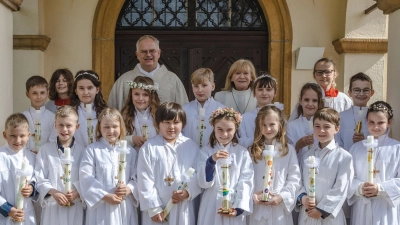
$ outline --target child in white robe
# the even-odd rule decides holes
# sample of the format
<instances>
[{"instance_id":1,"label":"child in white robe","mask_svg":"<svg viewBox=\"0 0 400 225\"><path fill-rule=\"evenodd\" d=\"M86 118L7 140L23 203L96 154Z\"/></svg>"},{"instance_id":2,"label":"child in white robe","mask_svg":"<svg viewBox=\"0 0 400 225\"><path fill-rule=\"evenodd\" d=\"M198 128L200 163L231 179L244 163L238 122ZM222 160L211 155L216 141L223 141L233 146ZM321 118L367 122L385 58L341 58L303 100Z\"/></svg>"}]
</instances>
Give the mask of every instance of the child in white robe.
<instances>
[{"instance_id":1,"label":"child in white robe","mask_svg":"<svg viewBox=\"0 0 400 225\"><path fill-rule=\"evenodd\" d=\"M318 138L318 143L313 149L308 151L304 154L302 168L302 188L296 202L296 210L300 210L298 225L312 225L316 224L323 225L346 225L346 219L342 207L347 195L348 188L353 178L352 159L351 155L345 150L340 147L335 143L334 136L339 131L340 118L339 113L331 108L323 108L316 112L313 119L314 124L314 135ZM309 177L309 170L307 162L310 156L316 157L319 164L316 169L315 182L315 190L313 190L315 197L308 196L310 190Z\"/></svg>"},{"instance_id":2,"label":"child in white robe","mask_svg":"<svg viewBox=\"0 0 400 225\"><path fill-rule=\"evenodd\" d=\"M367 121L369 133L373 136L376 144L373 151L373 182L368 182L367 176L368 170L367 151L371 146L367 148L365 145L366 141L355 143L350 149L350 153L353 157L355 175L348 193L348 201L352 208L351 217L351 225L367 225L371 224L390 225L399 225L400 181L400 142L389 137L389 129L393 121L393 111L391 106L387 102L379 101L370 105L367 114Z\"/></svg>"},{"instance_id":3,"label":"child in white robe","mask_svg":"<svg viewBox=\"0 0 400 225\"><path fill-rule=\"evenodd\" d=\"M207 121L213 111L219 108L224 108L224 105L214 100L214 99L211 95L215 88L214 78L214 74L211 69L207 68L198 68L191 76L191 82L194 95L196 99L182 106L186 114L187 118L191 118L187 122L186 126L182 130L183 135L191 139L197 143L200 148L208 144L210 135L213 129L208 123Z\"/></svg>"},{"instance_id":4,"label":"child in white robe","mask_svg":"<svg viewBox=\"0 0 400 225\"><path fill-rule=\"evenodd\" d=\"M367 75L361 72L354 75L350 78L348 95L352 98L354 104L351 108L340 113L341 120L340 123L340 130L335 137L336 140L341 147L348 151L353 144L360 141L364 140L369 134L367 126L366 115L368 108L367 104L371 97L373 96L374 92L371 78ZM361 128L360 132L356 130L357 124L361 122Z\"/></svg>"},{"instance_id":5,"label":"child in white robe","mask_svg":"<svg viewBox=\"0 0 400 225\"><path fill-rule=\"evenodd\" d=\"M96 128L96 142L88 146L85 151L80 164L79 181L80 182L81 196L87 205L85 225L134 225L138 224L138 218L137 211L138 203L136 173L136 166L137 154L135 150L128 146L130 152L126 154L125 177L121 174L123 180L118 180L119 175L119 171L122 167L120 164L120 140L125 140L125 127L123 119L121 115L116 109L110 108L105 108L98 117L99 123Z\"/></svg>"},{"instance_id":6,"label":"child in white robe","mask_svg":"<svg viewBox=\"0 0 400 225\"><path fill-rule=\"evenodd\" d=\"M252 202L251 198L253 191L253 179L254 173L252 161L248 150L242 146L238 144L237 136L237 130L242 119L239 113L230 108L222 108L213 112L210 117L210 123L214 128L210 138L209 144L201 149L198 164L198 173L197 175L199 186L205 189L202 195L197 225L208 225L212 224L231 225L242 225L246 224L246 215L252 214ZM223 178L223 171L222 167L225 160L232 160L227 170L229 171L228 178ZM225 192L223 194L223 187Z\"/></svg>"},{"instance_id":7,"label":"child in white robe","mask_svg":"<svg viewBox=\"0 0 400 225\"><path fill-rule=\"evenodd\" d=\"M2 133L8 144L0 148L0 224L13 224L12 220L19 221L23 220L25 225L32 225L36 224L35 211L31 198L37 194L35 186L36 181L34 177L33 169L35 164L35 154L25 147L30 136L29 129L29 124L27 119L22 113L16 113L8 117L5 123L5 131ZM18 192L21 192L23 198L22 209L17 209L18 201ZM26 176L25 186L19 186L21 176Z\"/></svg>"},{"instance_id":8,"label":"child in white robe","mask_svg":"<svg viewBox=\"0 0 400 225\"><path fill-rule=\"evenodd\" d=\"M138 151L141 146L149 139L157 135L157 133L154 124L154 119L155 113L160 104L160 101L157 92L159 88L158 84L153 82L152 78L141 76L137 76L134 80L127 83L131 88L127 99L121 112L126 126L127 134L126 139L129 145L133 147Z\"/></svg>"},{"instance_id":9,"label":"child in white robe","mask_svg":"<svg viewBox=\"0 0 400 225\"><path fill-rule=\"evenodd\" d=\"M242 121L239 128L239 144L247 148L253 144L254 138L254 131L256 126L255 121L258 111L263 107L269 104L272 104L274 97L276 96L278 84L275 78L268 74L263 74L255 79L252 89L254 95L257 101L257 105L255 109L249 112L244 113L243 116ZM283 110L283 104L281 104L282 107L278 107Z\"/></svg>"},{"instance_id":10,"label":"child in white robe","mask_svg":"<svg viewBox=\"0 0 400 225\"><path fill-rule=\"evenodd\" d=\"M70 96L73 90L74 77L70 70L65 68L66 69L57 69L52 75L49 84L49 99L50 99L45 105L46 109L56 114L56 110L60 107L64 105L68 105L70 104L70 100L69 96Z\"/></svg>"},{"instance_id":11,"label":"child in white robe","mask_svg":"<svg viewBox=\"0 0 400 225\"><path fill-rule=\"evenodd\" d=\"M197 183L196 175L187 174L193 168L194 170L199 149L195 142L181 134L182 127L186 125L186 115L182 108L179 104L170 102L163 104L157 109L155 119L159 134L146 142L139 150L138 167L138 187L140 202L140 208L142 211L142 224L151 225L155 225L159 223L173 225L190 225L195 224L196 212L194 209L194 199L200 194L201 190ZM173 203L168 214L164 210L169 200ZM177 190L182 182L187 183L187 187Z\"/></svg>"},{"instance_id":12,"label":"child in white robe","mask_svg":"<svg viewBox=\"0 0 400 225\"><path fill-rule=\"evenodd\" d=\"M37 153L41 146L46 143L50 141L56 141L57 133L54 128L54 120L55 116L53 112L50 111L45 108L45 103L47 99L48 95L48 84L45 78L38 76L31 76L26 82L26 96L30 99L31 105L29 109L23 112L29 123L29 130L31 135L26 147L35 153Z\"/></svg>"},{"instance_id":13,"label":"child in white robe","mask_svg":"<svg viewBox=\"0 0 400 225\"><path fill-rule=\"evenodd\" d=\"M303 161L303 154L307 152L308 150L313 148L315 142L317 143L316 137L314 137L313 121L313 117L316 112L320 109L324 107L324 101L322 97L322 93L320 88L317 84L313 83L306 83L302 88L300 94L299 101L299 105L297 106L298 118L288 122L287 127L287 133L288 143L294 146L296 151L299 164L301 165Z\"/></svg>"},{"instance_id":14,"label":"child in white robe","mask_svg":"<svg viewBox=\"0 0 400 225\"><path fill-rule=\"evenodd\" d=\"M37 187L40 194L39 199L42 209L40 225L68 225L72 224L80 225L84 223L84 213L83 202L80 197L79 191L79 166L85 147L75 142L74 135L76 130L79 126L78 121L78 113L74 107L67 105L57 109L56 113L55 126L58 134L57 141L47 143L41 147L39 152L36 157L35 174L37 181ZM71 190L66 193L65 186L65 176L63 160L66 147L70 149L70 155L73 160L71 164L70 176ZM73 206L68 207L72 202Z\"/></svg>"},{"instance_id":15,"label":"child in white robe","mask_svg":"<svg viewBox=\"0 0 400 225\"><path fill-rule=\"evenodd\" d=\"M321 88L323 96L325 103L325 107L333 108L339 113L350 108L353 104L351 99L347 95L335 88L336 85L335 80L339 74L336 70L336 66L333 60L329 58L321 58L315 63L313 72L313 76L316 82ZM298 117L297 108L297 104L295 109L290 116L290 121Z\"/></svg>"},{"instance_id":16,"label":"child in white robe","mask_svg":"<svg viewBox=\"0 0 400 225\"><path fill-rule=\"evenodd\" d=\"M82 70L77 72L74 83L73 88L73 92L70 99L71 103L70 105L76 108L78 112L79 118L78 122L80 125L80 129L77 130L75 137L75 141L85 147L94 142L96 137L95 131L98 120L97 118L104 108L105 109L107 107L107 103L104 101L101 90L101 83L98 75L94 71L88 70Z\"/></svg>"},{"instance_id":17,"label":"child in white robe","mask_svg":"<svg viewBox=\"0 0 400 225\"><path fill-rule=\"evenodd\" d=\"M292 210L294 209L297 196L297 192L300 188L300 171L295 149L287 141L285 134L286 121L283 112L276 107L272 105L263 107L258 113L256 118L255 141L250 150L254 165L254 183L253 206L253 212L249 217L248 225L271 225L280 224L293 225ZM271 174L265 174L267 164L266 157L262 154L266 144L274 146L274 152L272 162L272 170ZM270 194L266 202L262 199L264 187L264 180L267 179L266 176L271 176L270 185L265 194Z\"/></svg>"}]
</instances>

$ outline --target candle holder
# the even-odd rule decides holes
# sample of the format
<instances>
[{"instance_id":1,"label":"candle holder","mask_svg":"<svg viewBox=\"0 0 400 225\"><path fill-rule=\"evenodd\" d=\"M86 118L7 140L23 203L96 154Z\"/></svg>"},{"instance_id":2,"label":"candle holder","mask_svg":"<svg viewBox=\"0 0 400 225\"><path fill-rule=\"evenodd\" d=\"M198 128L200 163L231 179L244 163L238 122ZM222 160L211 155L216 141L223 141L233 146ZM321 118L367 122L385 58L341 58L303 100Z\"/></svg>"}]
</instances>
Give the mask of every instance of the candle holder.
<instances>
[{"instance_id":1,"label":"candle holder","mask_svg":"<svg viewBox=\"0 0 400 225\"><path fill-rule=\"evenodd\" d=\"M229 172L230 164L232 163L233 159L230 157L226 159L219 159L218 161L221 166L222 170L222 207L218 209L218 213L225 214L229 214L235 209L230 207L230 191L231 193L230 186L230 177Z\"/></svg>"},{"instance_id":2,"label":"candle holder","mask_svg":"<svg viewBox=\"0 0 400 225\"><path fill-rule=\"evenodd\" d=\"M121 185L126 183L125 181L125 177L126 159L126 155L130 153L130 149L127 147L127 143L125 140L121 140L119 145L120 146L116 148L116 150L119 154L118 177L117 175L118 180L117 187ZM123 200L125 200L124 197L125 196L118 196Z\"/></svg>"},{"instance_id":3,"label":"candle holder","mask_svg":"<svg viewBox=\"0 0 400 225\"><path fill-rule=\"evenodd\" d=\"M63 181L65 188L65 193L68 193L71 189L71 167L74 160L72 157L68 157L65 153L61 155L60 159L63 166L64 175L61 178ZM73 206L76 204L73 202L69 202L63 207L68 207Z\"/></svg>"}]
</instances>

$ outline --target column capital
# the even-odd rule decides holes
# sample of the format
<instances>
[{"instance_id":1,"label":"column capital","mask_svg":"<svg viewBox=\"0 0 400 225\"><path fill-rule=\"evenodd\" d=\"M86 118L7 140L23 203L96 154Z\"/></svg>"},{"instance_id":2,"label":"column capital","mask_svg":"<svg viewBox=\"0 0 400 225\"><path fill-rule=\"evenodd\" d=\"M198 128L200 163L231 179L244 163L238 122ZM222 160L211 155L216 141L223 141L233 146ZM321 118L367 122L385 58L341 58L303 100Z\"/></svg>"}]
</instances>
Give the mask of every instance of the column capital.
<instances>
[{"instance_id":1,"label":"column capital","mask_svg":"<svg viewBox=\"0 0 400 225\"><path fill-rule=\"evenodd\" d=\"M11 10L14 11L19 11L20 7L21 3L22 5L23 0L0 0L0 4L1 3Z\"/></svg>"},{"instance_id":2,"label":"column capital","mask_svg":"<svg viewBox=\"0 0 400 225\"><path fill-rule=\"evenodd\" d=\"M384 14L389 14L394 12L399 9L400 9L400 0L375 0L377 1L377 5L379 9L383 11Z\"/></svg>"}]
</instances>

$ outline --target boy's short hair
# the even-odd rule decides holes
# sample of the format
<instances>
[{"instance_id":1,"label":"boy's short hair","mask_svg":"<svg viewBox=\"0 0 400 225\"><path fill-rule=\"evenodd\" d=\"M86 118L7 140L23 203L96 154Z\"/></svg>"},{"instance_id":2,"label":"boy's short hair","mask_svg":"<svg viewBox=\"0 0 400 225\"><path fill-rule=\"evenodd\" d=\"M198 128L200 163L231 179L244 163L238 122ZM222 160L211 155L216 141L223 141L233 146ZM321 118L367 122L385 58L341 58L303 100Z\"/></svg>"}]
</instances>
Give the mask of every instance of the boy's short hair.
<instances>
[{"instance_id":1,"label":"boy's short hair","mask_svg":"<svg viewBox=\"0 0 400 225\"><path fill-rule=\"evenodd\" d=\"M339 127L340 123L340 114L335 110L331 108L325 107L326 108L319 109L315 114L313 118L313 123L315 123L315 120L318 119L326 121L335 125L336 128Z\"/></svg>"},{"instance_id":2,"label":"boy's short hair","mask_svg":"<svg viewBox=\"0 0 400 225\"><path fill-rule=\"evenodd\" d=\"M60 107L56 110L55 117L56 120L58 117L63 118L74 115L77 119L78 122L78 113L75 107L69 105L65 105Z\"/></svg>"},{"instance_id":3,"label":"boy's short hair","mask_svg":"<svg viewBox=\"0 0 400 225\"><path fill-rule=\"evenodd\" d=\"M202 83L206 80L207 80L213 83L214 81L214 74L212 70L208 68L199 68L192 73L191 78L191 83L195 85L201 84Z\"/></svg>"},{"instance_id":4,"label":"boy's short hair","mask_svg":"<svg viewBox=\"0 0 400 225\"><path fill-rule=\"evenodd\" d=\"M30 88L37 86L42 86L46 88L48 91L48 84L47 80L44 77L36 75L31 77L26 81L26 91L29 92Z\"/></svg>"},{"instance_id":5,"label":"boy's short hair","mask_svg":"<svg viewBox=\"0 0 400 225\"><path fill-rule=\"evenodd\" d=\"M184 128L186 124L186 115L180 104L173 102L166 102L161 105L157 110L155 115L155 119L157 128L159 128L159 124L164 121L173 120L179 119L182 123L182 128Z\"/></svg>"},{"instance_id":6,"label":"boy's short hair","mask_svg":"<svg viewBox=\"0 0 400 225\"><path fill-rule=\"evenodd\" d=\"M352 91L352 83L355 81L359 80L364 81L368 81L370 84L372 90L373 88L373 83L371 78L366 74L362 72L360 72L354 75L350 78L349 87L349 91Z\"/></svg>"},{"instance_id":7,"label":"boy's short hair","mask_svg":"<svg viewBox=\"0 0 400 225\"><path fill-rule=\"evenodd\" d=\"M15 128L21 126L23 126L29 129L29 123L27 119L24 114L20 113L13 113L15 114L11 114L6 120L5 123L5 127L6 131L9 127Z\"/></svg>"}]
</instances>

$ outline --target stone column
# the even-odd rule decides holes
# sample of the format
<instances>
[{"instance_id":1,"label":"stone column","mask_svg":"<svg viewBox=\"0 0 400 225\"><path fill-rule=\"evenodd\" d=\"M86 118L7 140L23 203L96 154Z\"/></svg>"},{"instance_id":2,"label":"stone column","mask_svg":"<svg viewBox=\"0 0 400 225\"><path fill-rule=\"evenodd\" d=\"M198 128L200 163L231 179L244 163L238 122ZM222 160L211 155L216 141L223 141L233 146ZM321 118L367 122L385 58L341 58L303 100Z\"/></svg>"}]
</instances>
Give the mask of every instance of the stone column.
<instances>
[{"instance_id":1,"label":"stone column","mask_svg":"<svg viewBox=\"0 0 400 225\"><path fill-rule=\"evenodd\" d=\"M5 0L0 0L0 80L1 78L0 87L1 92L0 97L0 101L1 105L0 110L0 132L4 131L4 124L7 117L13 112L13 108L9 106L12 105L13 93L13 18L12 11L16 11L19 7L19 3L17 1ZM5 140L2 138L0 138L0 144L1 146L5 144Z\"/></svg>"},{"instance_id":2,"label":"stone column","mask_svg":"<svg viewBox=\"0 0 400 225\"><path fill-rule=\"evenodd\" d=\"M400 28L400 9L400 0L377 0L378 8L383 11L383 13L389 15L388 36L389 45L388 43L387 65L387 78L388 82L387 87L387 102L393 107L394 115L394 120L392 125L392 129L391 136L395 139L400 140L400 102L399 98L400 94L400 90L399 86L400 82L400 65L399 61L400 57Z\"/></svg>"}]
</instances>

